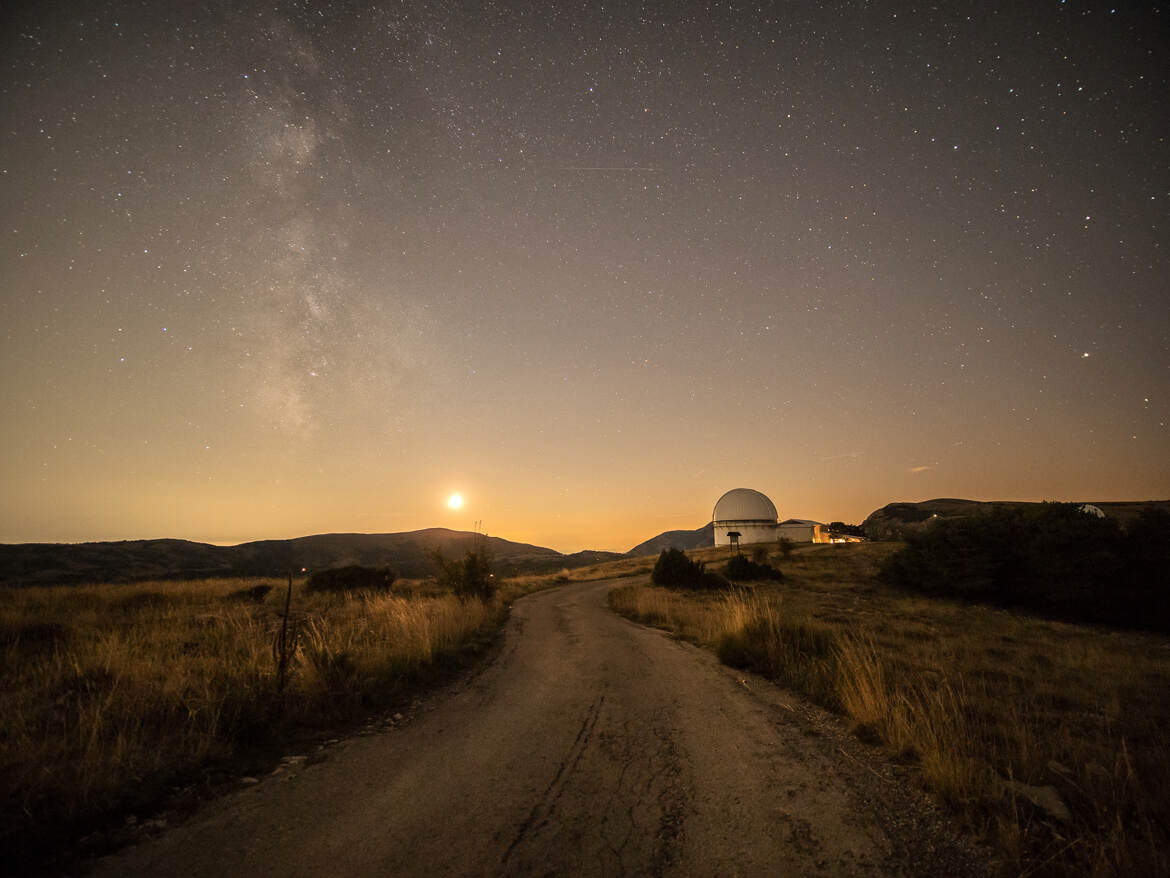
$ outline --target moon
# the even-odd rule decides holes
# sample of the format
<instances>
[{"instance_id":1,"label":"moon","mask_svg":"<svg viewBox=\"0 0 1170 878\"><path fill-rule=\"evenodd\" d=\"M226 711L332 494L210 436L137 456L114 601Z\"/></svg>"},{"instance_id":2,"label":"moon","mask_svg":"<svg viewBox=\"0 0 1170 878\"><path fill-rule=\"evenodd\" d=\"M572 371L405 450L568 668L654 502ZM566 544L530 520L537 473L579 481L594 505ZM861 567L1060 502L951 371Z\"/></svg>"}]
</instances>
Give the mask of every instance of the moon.
<instances>
[{"instance_id":1,"label":"moon","mask_svg":"<svg viewBox=\"0 0 1170 878\"><path fill-rule=\"evenodd\" d=\"M452 493L447 499L447 504L450 509L458 509L462 507L464 500L463 496L458 493Z\"/></svg>"}]
</instances>

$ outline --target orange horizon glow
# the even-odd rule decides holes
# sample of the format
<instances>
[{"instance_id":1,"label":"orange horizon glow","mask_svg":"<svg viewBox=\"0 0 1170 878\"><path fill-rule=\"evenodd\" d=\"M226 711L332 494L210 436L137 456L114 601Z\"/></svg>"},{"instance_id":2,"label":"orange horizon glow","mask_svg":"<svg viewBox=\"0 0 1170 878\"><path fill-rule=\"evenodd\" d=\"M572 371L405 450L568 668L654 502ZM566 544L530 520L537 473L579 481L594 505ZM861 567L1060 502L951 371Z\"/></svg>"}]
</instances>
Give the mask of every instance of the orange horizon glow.
<instances>
[{"instance_id":1,"label":"orange horizon glow","mask_svg":"<svg viewBox=\"0 0 1170 878\"><path fill-rule=\"evenodd\" d=\"M169 538L226 543L334 532L392 533L444 526L557 549L625 551L663 531L702 527L724 491L747 486L769 495L782 517L856 523L886 503L932 499L1109 501L1170 498L1170 247L1165 246L1170 168L1163 132L1170 96L1148 59L1163 57L1164 16L1150 4L1087 17L1056 4L1015 4L965 21L958 41L948 14L857 15L843 28L835 6L813 3L784 18L718 4L527 6L442 10L407 0L390 12L369 3L322 17L281 4L245 18L219 4L13 4L2 113L0 292L0 542ZM1022 40L1010 63L986 63Z\"/></svg>"},{"instance_id":2,"label":"orange horizon glow","mask_svg":"<svg viewBox=\"0 0 1170 878\"><path fill-rule=\"evenodd\" d=\"M169 538L231 546L259 540L290 539L323 533L399 533L434 528L473 532L478 522L482 533L509 540L549 548L567 554L588 549L624 552L664 531L697 529L709 523L714 503L725 490L735 487L754 487L769 496L777 506L779 518L806 518L828 523L835 520L858 525L868 514L891 502L915 502L944 497L991 501L1135 502L1163 497L1074 494L1025 496L1004 494L973 496L951 491L926 494L897 494L867 504L855 499L851 506L836 506L819 497L794 495L789 500L763 483L736 483L668 509L606 513L603 508L581 502L575 512L543 517L519 514L502 506L471 514L444 504L443 513L372 511L356 514L337 511L336 518L316 516L284 506L265 510L248 505L246 517L253 526L258 515L271 523L262 528L208 532L192 517L171 528L159 529L157 521L149 523L144 518L140 528L114 530L94 524L87 534L42 532L37 534L12 530L0 542L88 542Z\"/></svg>"}]
</instances>

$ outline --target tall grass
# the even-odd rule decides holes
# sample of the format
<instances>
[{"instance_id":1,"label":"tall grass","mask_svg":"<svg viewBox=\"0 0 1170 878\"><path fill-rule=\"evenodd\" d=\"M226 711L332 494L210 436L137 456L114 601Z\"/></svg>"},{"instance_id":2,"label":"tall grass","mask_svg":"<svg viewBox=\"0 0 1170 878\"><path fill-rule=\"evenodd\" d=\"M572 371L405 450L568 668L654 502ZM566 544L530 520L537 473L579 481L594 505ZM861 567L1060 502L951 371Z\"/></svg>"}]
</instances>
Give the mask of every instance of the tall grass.
<instances>
[{"instance_id":1,"label":"tall grass","mask_svg":"<svg viewBox=\"0 0 1170 878\"><path fill-rule=\"evenodd\" d=\"M33 861L39 845L58 842L107 818L149 802L169 786L196 778L200 769L282 736L287 730L333 724L400 700L485 641L504 614L503 602L462 601L449 594L416 593L408 597L384 593L309 594L296 585L292 601L289 674L283 693L278 693L274 644L283 611L283 583L259 602L242 590L256 585L256 580L212 580L196 582L11 589L0 594L0 660L4 667L0 698L0 792L3 804L0 852L16 863Z\"/></svg>"},{"instance_id":2,"label":"tall grass","mask_svg":"<svg viewBox=\"0 0 1170 878\"><path fill-rule=\"evenodd\" d=\"M892 758L917 763L927 786L963 820L996 841L1010 870L1018 874L1114 876L1170 874L1170 796L1170 639L1053 622L999 610L903 594L875 583L872 568L889 549L882 546L833 546L796 552L783 567L787 582L713 597L633 585L611 591L611 606L629 616L665 628L714 650L725 663L763 673L848 716L858 736L884 745Z\"/></svg>"}]
</instances>

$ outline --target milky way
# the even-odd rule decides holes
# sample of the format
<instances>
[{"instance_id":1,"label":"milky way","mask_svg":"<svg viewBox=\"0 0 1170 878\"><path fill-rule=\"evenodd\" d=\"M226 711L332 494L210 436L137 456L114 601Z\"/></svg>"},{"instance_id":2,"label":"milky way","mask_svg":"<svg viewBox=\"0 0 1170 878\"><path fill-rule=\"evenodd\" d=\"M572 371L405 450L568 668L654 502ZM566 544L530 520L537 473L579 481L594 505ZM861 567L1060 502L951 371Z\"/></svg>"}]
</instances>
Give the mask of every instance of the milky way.
<instances>
[{"instance_id":1,"label":"milky way","mask_svg":"<svg viewBox=\"0 0 1170 878\"><path fill-rule=\"evenodd\" d=\"M1168 27L1159 7L1065 2L1009 4L614 4L444 3L150 4L5 4L0 146L3 502L0 541L170 536L225 541L326 531L391 531L482 522L491 533L557 547L625 549L662 529L700 526L723 490L743 485L768 492L785 516L856 521L882 503L950 495L986 499L1140 499L1170 495L1166 418L1170 368ZM445 506L454 489L467 498L459 512Z\"/></svg>"}]
</instances>

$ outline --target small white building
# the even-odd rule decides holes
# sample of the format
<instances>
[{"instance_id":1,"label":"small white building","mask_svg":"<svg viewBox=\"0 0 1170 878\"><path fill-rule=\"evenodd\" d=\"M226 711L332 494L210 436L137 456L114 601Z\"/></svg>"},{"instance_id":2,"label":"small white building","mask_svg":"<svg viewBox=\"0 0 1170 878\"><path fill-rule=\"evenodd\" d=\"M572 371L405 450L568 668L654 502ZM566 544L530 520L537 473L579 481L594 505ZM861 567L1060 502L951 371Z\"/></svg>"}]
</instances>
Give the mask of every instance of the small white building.
<instances>
[{"instance_id":1,"label":"small white building","mask_svg":"<svg viewBox=\"0 0 1170 878\"><path fill-rule=\"evenodd\" d=\"M714 541L715 546L769 542L777 540L778 515L776 508L770 499L761 492L745 488L739 488L726 492L717 502L713 511Z\"/></svg>"},{"instance_id":2,"label":"small white building","mask_svg":"<svg viewBox=\"0 0 1170 878\"><path fill-rule=\"evenodd\" d=\"M797 519L788 519L776 525L777 538L785 538L795 543L827 543L832 541L824 524L813 520Z\"/></svg>"}]
</instances>

